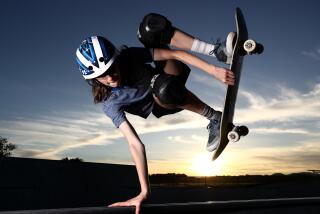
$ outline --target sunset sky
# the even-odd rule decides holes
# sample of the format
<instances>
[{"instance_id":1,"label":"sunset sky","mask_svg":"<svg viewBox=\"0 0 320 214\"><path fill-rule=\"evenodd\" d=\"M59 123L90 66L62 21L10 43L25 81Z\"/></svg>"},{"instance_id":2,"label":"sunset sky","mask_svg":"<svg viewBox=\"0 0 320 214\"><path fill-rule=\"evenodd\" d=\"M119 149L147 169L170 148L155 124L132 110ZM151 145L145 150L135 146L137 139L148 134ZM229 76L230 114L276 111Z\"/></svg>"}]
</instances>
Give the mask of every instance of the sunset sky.
<instances>
[{"instance_id":1,"label":"sunset sky","mask_svg":"<svg viewBox=\"0 0 320 214\"><path fill-rule=\"evenodd\" d=\"M264 44L266 50L262 55L245 57L235 116L235 123L248 126L251 132L239 142L229 145L216 162L211 161L212 154L205 150L207 139L207 120L193 113L185 111L158 119L151 115L147 120L131 115L127 115L146 147L150 174L157 173L184 173L190 175L229 175L285 173L300 172L313 169L320 169L320 24L320 2L316 0L267 0L263 1L239 0L183 0L179 1L123 0L102 1L64 0L31 0L27 1L7 0L2 2L0 9L1 45L0 57L1 61L0 108L0 135L18 146L13 156L46 159L57 159L78 157L89 162L133 164L126 141L102 110L102 106L93 104L89 86L86 84L76 66L75 55L76 48L85 37L92 35L100 35L109 38L115 45L142 46L136 36L137 28L144 15L151 12L163 14L177 27L203 40L210 41L225 37L228 32L235 30L234 12L236 7L241 7L247 22L249 36ZM225 85L192 66L192 70L186 86L208 104L218 110L222 110L226 89ZM198 55L210 63L222 66L215 59Z\"/></svg>"}]
</instances>

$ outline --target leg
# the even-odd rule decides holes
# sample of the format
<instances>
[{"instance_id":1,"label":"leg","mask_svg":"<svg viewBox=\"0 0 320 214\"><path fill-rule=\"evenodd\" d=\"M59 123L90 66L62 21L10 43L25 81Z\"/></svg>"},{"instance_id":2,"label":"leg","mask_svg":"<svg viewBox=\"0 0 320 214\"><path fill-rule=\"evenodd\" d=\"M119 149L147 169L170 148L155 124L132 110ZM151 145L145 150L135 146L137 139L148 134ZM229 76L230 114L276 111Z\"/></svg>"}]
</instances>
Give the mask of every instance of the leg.
<instances>
[{"instance_id":1,"label":"leg","mask_svg":"<svg viewBox=\"0 0 320 214\"><path fill-rule=\"evenodd\" d=\"M203 102L195 95L190 91L188 89L188 92L185 100L182 104L177 107L194 112L198 114L203 115L202 112L203 114L206 104Z\"/></svg>"},{"instance_id":2,"label":"leg","mask_svg":"<svg viewBox=\"0 0 320 214\"><path fill-rule=\"evenodd\" d=\"M210 108L184 87L187 80L190 70L188 66L181 62L174 60L168 60L162 63L161 67L168 76L164 75L156 79L153 89L155 100L160 106L168 109L179 108L187 109L200 114L207 111L204 110ZM168 48L169 45L188 50L192 49L195 41L194 37L172 26L171 22L164 16L152 13L145 16L139 27L138 34L139 40L147 47L155 48L159 47L164 48ZM178 76L182 80L178 82L177 78L171 77L169 75ZM183 96L183 99L179 99L179 95ZM183 104L181 100L185 100Z\"/></svg>"},{"instance_id":3,"label":"leg","mask_svg":"<svg viewBox=\"0 0 320 214\"><path fill-rule=\"evenodd\" d=\"M220 122L222 114L221 112L218 112L214 110L206 104L202 102L199 98L195 96L192 92L188 91L188 94L186 98L184 103L178 107L181 108L186 109L199 114L205 117L210 120L209 125L208 123L207 129L209 133L208 141L206 147L207 151L211 152L215 150L217 147L217 143L219 142L220 136Z\"/></svg>"},{"instance_id":4,"label":"leg","mask_svg":"<svg viewBox=\"0 0 320 214\"><path fill-rule=\"evenodd\" d=\"M194 112L203 116L210 120L209 125L208 123L207 129L209 132L209 136L206 148L209 151L213 151L217 148L217 144L220 138L220 130L221 112L215 111L209 106L204 103L190 91L186 89L178 89L178 91L181 90L181 92L186 91L182 94L184 95L183 100L178 101L181 103L176 103L177 99L176 101L174 94L178 88L175 88L176 84L164 84L164 87L160 86L159 91L161 91L158 96L154 95L155 102L163 108L160 110L160 114L156 113L155 116L160 117L164 115L179 112L173 109L185 109ZM172 87L175 90L170 90L170 87ZM157 84L156 79L154 84ZM168 93L168 96L163 94Z\"/></svg>"},{"instance_id":5,"label":"leg","mask_svg":"<svg viewBox=\"0 0 320 214\"><path fill-rule=\"evenodd\" d=\"M181 62L173 60L167 60L161 68L164 70L165 74L156 75L151 82L151 86L154 99L157 104L153 110L153 114L157 117L178 112L182 109L186 109L204 116L211 121L208 126L209 134L209 138L206 150L213 151L219 138L219 133L221 113L214 110L203 102L185 87L186 80L190 71L189 67ZM198 40L184 32L173 27L170 22L165 17L158 14L149 14L144 19L139 28L138 35L140 41L148 48L162 48L171 45L182 49L195 51L196 52L215 56L215 46Z\"/></svg>"},{"instance_id":6,"label":"leg","mask_svg":"<svg viewBox=\"0 0 320 214\"><path fill-rule=\"evenodd\" d=\"M169 45L179 48L187 50L191 50L194 41L194 37L172 26L172 23L165 17L159 14L151 13L145 16L140 24L138 31L138 37L141 42L147 47L161 47Z\"/></svg>"},{"instance_id":7,"label":"leg","mask_svg":"<svg viewBox=\"0 0 320 214\"><path fill-rule=\"evenodd\" d=\"M172 26L171 22L165 17L159 14L152 13L145 16L139 27L138 34L139 39L146 47L150 47L154 48L163 47L169 45L186 50L190 50L202 54L215 57L220 61L228 63L228 58L231 58L233 48L235 39L235 33L231 32L228 36L225 42L218 41L214 44L199 40L193 36L188 34L177 28Z\"/></svg>"},{"instance_id":8,"label":"leg","mask_svg":"<svg viewBox=\"0 0 320 214\"><path fill-rule=\"evenodd\" d=\"M171 109L170 110L179 108L191 111L198 114L203 115L203 114L206 104L204 103L196 96L190 91L188 89L187 94L187 95L184 102L180 105L174 104L164 104L157 96L153 95L155 102L160 106L167 109Z\"/></svg>"},{"instance_id":9,"label":"leg","mask_svg":"<svg viewBox=\"0 0 320 214\"><path fill-rule=\"evenodd\" d=\"M170 45L181 49L188 50L198 53L206 55L216 57L219 61L224 62L229 65L232 56L233 48L235 44L235 41L236 35L234 32L230 32L227 37L226 41L222 42L218 40L215 44L205 42L198 39L176 28L175 29L173 35L170 41Z\"/></svg>"},{"instance_id":10,"label":"leg","mask_svg":"<svg viewBox=\"0 0 320 214\"><path fill-rule=\"evenodd\" d=\"M183 103L179 105L175 104L164 104L157 96L153 95L154 99L157 104L163 108L171 110L178 109L178 108L191 111L198 114L203 116L210 120L214 115L216 111L213 110L213 109L203 102L195 95L190 91L188 89L187 94L187 95Z\"/></svg>"},{"instance_id":11,"label":"leg","mask_svg":"<svg viewBox=\"0 0 320 214\"><path fill-rule=\"evenodd\" d=\"M211 119L216 116L215 115L216 111L201 100L194 94L190 91L188 89L187 95L184 102L180 105L176 106L179 108L191 111L198 114L203 116L210 120Z\"/></svg>"},{"instance_id":12,"label":"leg","mask_svg":"<svg viewBox=\"0 0 320 214\"><path fill-rule=\"evenodd\" d=\"M184 86L188 76L182 77L182 75L178 76L173 75L169 74L160 74L155 76L152 82L151 86L154 99L157 104L163 108L171 110L178 109L185 109L194 112L203 116L210 120L215 118L217 111L216 111L202 101ZM188 74L189 70L183 72Z\"/></svg>"},{"instance_id":13,"label":"leg","mask_svg":"<svg viewBox=\"0 0 320 214\"><path fill-rule=\"evenodd\" d=\"M192 36L176 28L175 29L172 39L171 37L170 45L172 46L186 50L191 50L193 43L195 38Z\"/></svg>"}]
</instances>

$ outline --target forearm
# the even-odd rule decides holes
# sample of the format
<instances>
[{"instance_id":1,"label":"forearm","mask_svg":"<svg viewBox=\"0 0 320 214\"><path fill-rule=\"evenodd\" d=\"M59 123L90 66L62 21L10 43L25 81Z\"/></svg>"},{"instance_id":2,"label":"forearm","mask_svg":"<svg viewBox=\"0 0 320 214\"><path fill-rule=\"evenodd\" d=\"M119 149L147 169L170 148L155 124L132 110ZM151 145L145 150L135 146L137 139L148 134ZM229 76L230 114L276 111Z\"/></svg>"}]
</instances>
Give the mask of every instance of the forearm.
<instances>
[{"instance_id":1,"label":"forearm","mask_svg":"<svg viewBox=\"0 0 320 214\"><path fill-rule=\"evenodd\" d=\"M150 187L148 173L147 160L146 155L145 148L134 129L129 122L125 122L120 125L120 130L122 131L128 142L130 151L131 154L137 170L138 175L141 188L141 193L147 197L149 196L150 192Z\"/></svg>"},{"instance_id":2,"label":"forearm","mask_svg":"<svg viewBox=\"0 0 320 214\"><path fill-rule=\"evenodd\" d=\"M178 50L162 49L156 48L158 49L154 49L154 60L157 61L168 60L172 59L184 62L185 63L193 66L211 75L215 75L217 68L217 67L194 55L182 50Z\"/></svg>"},{"instance_id":3,"label":"forearm","mask_svg":"<svg viewBox=\"0 0 320 214\"><path fill-rule=\"evenodd\" d=\"M148 175L147 161L145 149L144 145L140 142L129 142L129 147L134 163L135 163L139 179L142 193L148 195L150 194L150 189Z\"/></svg>"},{"instance_id":4,"label":"forearm","mask_svg":"<svg viewBox=\"0 0 320 214\"><path fill-rule=\"evenodd\" d=\"M154 49L154 59L155 61L168 60L177 60L193 66L205 72L214 77L222 82L227 85L234 85L234 76L233 72L225 68L216 66L211 64L200 58L185 51L181 50L159 49Z\"/></svg>"},{"instance_id":5,"label":"forearm","mask_svg":"<svg viewBox=\"0 0 320 214\"><path fill-rule=\"evenodd\" d=\"M177 50L173 52L174 55L174 59L181 61L185 63L193 66L211 75L214 75L215 72L217 67L196 56L185 51L179 50Z\"/></svg>"}]
</instances>

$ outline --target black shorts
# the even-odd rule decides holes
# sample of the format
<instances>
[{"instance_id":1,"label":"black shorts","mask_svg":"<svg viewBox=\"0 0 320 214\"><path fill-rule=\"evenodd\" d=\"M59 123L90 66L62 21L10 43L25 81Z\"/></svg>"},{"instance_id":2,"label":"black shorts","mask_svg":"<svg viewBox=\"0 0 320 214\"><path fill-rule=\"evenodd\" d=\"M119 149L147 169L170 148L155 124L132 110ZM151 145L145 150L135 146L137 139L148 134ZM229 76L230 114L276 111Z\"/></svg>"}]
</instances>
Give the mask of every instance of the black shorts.
<instances>
[{"instance_id":1,"label":"black shorts","mask_svg":"<svg viewBox=\"0 0 320 214\"><path fill-rule=\"evenodd\" d=\"M165 115L168 115L176 113L181 111L184 110L180 108L172 109L167 109L159 105L155 102L154 101L154 106L152 110L153 115L159 118ZM178 76L180 78L184 85L185 85L189 76L190 72L190 68L186 65L185 66L185 70L182 74Z\"/></svg>"}]
</instances>

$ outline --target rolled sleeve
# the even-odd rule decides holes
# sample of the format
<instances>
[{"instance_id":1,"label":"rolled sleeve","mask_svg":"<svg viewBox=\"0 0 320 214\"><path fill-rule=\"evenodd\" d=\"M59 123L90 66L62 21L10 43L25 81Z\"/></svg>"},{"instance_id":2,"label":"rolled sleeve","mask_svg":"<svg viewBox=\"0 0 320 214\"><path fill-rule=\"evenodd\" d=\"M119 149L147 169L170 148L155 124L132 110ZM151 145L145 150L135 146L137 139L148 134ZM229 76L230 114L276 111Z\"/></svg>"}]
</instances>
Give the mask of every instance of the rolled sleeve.
<instances>
[{"instance_id":1,"label":"rolled sleeve","mask_svg":"<svg viewBox=\"0 0 320 214\"><path fill-rule=\"evenodd\" d=\"M116 128L119 128L120 124L127 120L125 112L118 107L119 106L104 104L103 106L103 110L106 115L111 119Z\"/></svg>"},{"instance_id":2,"label":"rolled sleeve","mask_svg":"<svg viewBox=\"0 0 320 214\"><path fill-rule=\"evenodd\" d=\"M119 114L117 114L114 118L113 116L112 121L116 128L119 128L121 124L122 123L127 120L126 117L125 113L123 112L119 112Z\"/></svg>"}]
</instances>

